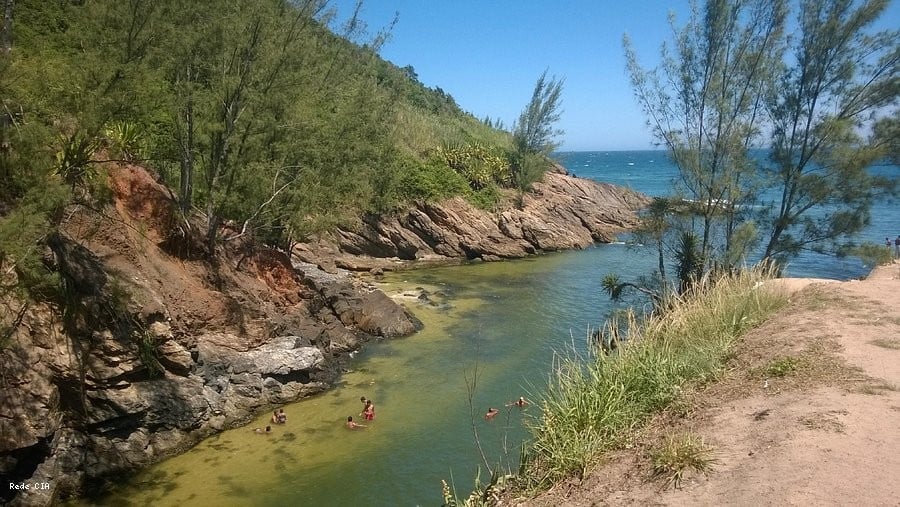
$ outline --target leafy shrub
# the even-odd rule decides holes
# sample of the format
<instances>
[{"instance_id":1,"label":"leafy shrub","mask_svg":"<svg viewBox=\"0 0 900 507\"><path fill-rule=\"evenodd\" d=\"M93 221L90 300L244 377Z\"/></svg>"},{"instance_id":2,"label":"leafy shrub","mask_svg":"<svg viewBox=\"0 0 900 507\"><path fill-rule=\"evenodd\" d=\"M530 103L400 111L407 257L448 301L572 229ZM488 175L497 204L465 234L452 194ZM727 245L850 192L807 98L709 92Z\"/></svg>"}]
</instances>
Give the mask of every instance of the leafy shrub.
<instances>
[{"instance_id":1,"label":"leafy shrub","mask_svg":"<svg viewBox=\"0 0 900 507\"><path fill-rule=\"evenodd\" d=\"M435 157L442 161L458 173L465 177L472 189L477 191L493 184L508 186L512 180L512 175L509 164L505 157L477 143L472 143L463 145L447 145L435 150Z\"/></svg>"},{"instance_id":2,"label":"leafy shrub","mask_svg":"<svg viewBox=\"0 0 900 507\"><path fill-rule=\"evenodd\" d=\"M478 208L487 211L494 211L497 209L502 197L500 190L494 185L489 185L476 191L469 192L467 195L467 200Z\"/></svg>"},{"instance_id":3,"label":"leafy shrub","mask_svg":"<svg viewBox=\"0 0 900 507\"><path fill-rule=\"evenodd\" d=\"M140 127L135 122L119 121L111 124L104 129L104 134L108 141L113 154L129 162L143 158L143 140L144 136Z\"/></svg>"},{"instance_id":4,"label":"leafy shrub","mask_svg":"<svg viewBox=\"0 0 900 507\"><path fill-rule=\"evenodd\" d=\"M399 195L405 200L421 200L432 201L459 195L463 195L469 192L469 183L464 177L439 160L432 159L424 163L409 162L402 167L399 182Z\"/></svg>"}]
</instances>

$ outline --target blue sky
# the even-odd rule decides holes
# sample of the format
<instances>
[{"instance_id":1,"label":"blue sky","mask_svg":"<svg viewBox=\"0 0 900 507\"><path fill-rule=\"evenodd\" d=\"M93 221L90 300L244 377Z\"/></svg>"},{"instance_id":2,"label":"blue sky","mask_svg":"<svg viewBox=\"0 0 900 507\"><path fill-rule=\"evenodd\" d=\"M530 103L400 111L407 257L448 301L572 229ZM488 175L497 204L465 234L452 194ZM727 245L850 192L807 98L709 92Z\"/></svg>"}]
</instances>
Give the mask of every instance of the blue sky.
<instances>
[{"instance_id":1,"label":"blue sky","mask_svg":"<svg viewBox=\"0 0 900 507\"><path fill-rule=\"evenodd\" d=\"M562 150L618 150L654 148L652 137L634 98L625 71L622 36L629 33L643 66L654 66L658 60L660 44L669 37L668 12L673 11L682 23L689 15L688 0L655 1L651 0L555 0L366 0L361 15L372 34L389 23L397 12L400 18L380 55L400 66L412 65L423 83L431 87L438 86L453 96L461 107L479 117L501 118L507 126L512 124L529 99L536 80L544 70L565 80L563 95L563 112L559 127L565 131ZM900 24L900 2L893 0L883 19L883 28L897 28ZM355 0L336 0L332 4L344 18L352 11Z\"/></svg>"}]
</instances>

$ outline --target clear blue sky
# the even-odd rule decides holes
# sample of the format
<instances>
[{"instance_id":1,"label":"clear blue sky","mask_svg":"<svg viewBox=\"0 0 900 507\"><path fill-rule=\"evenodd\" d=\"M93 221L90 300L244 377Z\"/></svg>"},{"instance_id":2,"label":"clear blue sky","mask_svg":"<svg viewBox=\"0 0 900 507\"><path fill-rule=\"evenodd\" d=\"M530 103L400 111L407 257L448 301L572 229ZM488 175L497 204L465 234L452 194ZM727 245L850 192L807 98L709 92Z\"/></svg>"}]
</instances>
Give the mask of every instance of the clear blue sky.
<instances>
[{"instance_id":1,"label":"clear blue sky","mask_svg":"<svg viewBox=\"0 0 900 507\"><path fill-rule=\"evenodd\" d=\"M530 98L535 81L544 70L565 80L563 95L563 112L559 127L564 130L562 150L618 150L654 148L652 137L634 98L626 74L622 43L623 33L629 33L643 66L654 66L658 60L660 44L671 35L667 15L674 11L681 25L688 18L688 0L557 0L550 2L531 0L366 0L361 15L371 34L388 25L396 12L400 18L380 55L399 66L412 65L423 83L431 87L438 86L453 96L462 108L478 117L500 118L510 127ZM882 28L897 28L900 24L900 2L893 0L881 23ZM355 0L336 0L331 3L344 19L352 10Z\"/></svg>"}]
</instances>

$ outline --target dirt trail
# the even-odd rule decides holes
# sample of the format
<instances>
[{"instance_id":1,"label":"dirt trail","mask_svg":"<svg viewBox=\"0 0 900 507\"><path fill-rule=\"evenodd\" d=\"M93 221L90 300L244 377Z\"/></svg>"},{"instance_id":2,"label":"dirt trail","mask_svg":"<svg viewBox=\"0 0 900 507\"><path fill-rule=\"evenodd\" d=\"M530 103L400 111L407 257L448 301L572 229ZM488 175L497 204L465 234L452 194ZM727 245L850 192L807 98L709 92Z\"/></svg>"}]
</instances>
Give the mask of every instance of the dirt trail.
<instances>
[{"instance_id":1,"label":"dirt trail","mask_svg":"<svg viewBox=\"0 0 900 507\"><path fill-rule=\"evenodd\" d=\"M527 505L579 506L598 505L835 505L900 506L900 264L879 268L864 281L832 282L811 281L808 287L795 293L789 308L741 340L732 369L721 382L691 396L688 414L665 414L655 421L635 449L618 454L583 480L563 484ZM697 433L714 449L715 465L710 475L688 474L678 489L663 489L662 482L650 480L652 449L664 433ZM787 291L798 290L810 281L780 282ZM773 364L788 365L784 377L773 373Z\"/></svg>"}]
</instances>

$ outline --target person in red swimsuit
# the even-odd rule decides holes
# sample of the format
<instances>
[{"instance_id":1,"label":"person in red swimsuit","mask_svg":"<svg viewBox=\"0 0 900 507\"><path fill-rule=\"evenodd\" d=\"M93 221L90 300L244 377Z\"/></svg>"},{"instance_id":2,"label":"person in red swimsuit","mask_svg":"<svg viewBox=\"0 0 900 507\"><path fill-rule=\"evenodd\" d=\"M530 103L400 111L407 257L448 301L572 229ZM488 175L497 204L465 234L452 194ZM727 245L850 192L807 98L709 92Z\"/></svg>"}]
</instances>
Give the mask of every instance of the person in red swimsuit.
<instances>
[{"instance_id":1,"label":"person in red swimsuit","mask_svg":"<svg viewBox=\"0 0 900 507\"><path fill-rule=\"evenodd\" d=\"M360 415L364 417L365 420L370 421L374 420L375 416L375 409L372 400L368 399L367 398L363 412Z\"/></svg>"}]
</instances>

